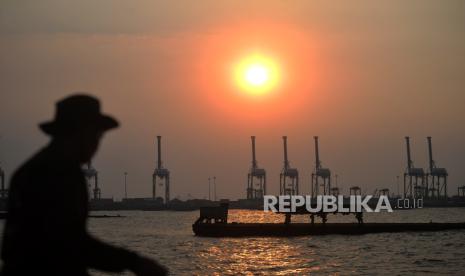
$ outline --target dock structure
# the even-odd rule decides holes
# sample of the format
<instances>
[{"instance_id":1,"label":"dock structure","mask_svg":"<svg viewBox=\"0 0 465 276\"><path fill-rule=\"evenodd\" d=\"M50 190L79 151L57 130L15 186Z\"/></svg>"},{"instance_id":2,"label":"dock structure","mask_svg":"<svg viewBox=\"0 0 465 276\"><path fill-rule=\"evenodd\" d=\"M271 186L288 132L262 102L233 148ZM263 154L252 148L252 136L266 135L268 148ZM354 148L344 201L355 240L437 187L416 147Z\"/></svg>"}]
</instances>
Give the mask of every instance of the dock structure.
<instances>
[{"instance_id":1,"label":"dock structure","mask_svg":"<svg viewBox=\"0 0 465 276\"><path fill-rule=\"evenodd\" d=\"M290 168L290 163L288 159L287 148L287 136L283 136L284 156L284 166L280 174L280 195L299 195L299 174L297 168Z\"/></svg>"},{"instance_id":2,"label":"dock structure","mask_svg":"<svg viewBox=\"0 0 465 276\"><path fill-rule=\"evenodd\" d=\"M318 195L327 195L335 193L339 194L339 190L334 190L331 186L331 173L330 169L322 167L322 163L319 156L319 151L318 136L314 136L315 150L315 167L312 173L311 184L311 192L313 197L316 197Z\"/></svg>"},{"instance_id":3,"label":"dock structure","mask_svg":"<svg viewBox=\"0 0 465 276\"><path fill-rule=\"evenodd\" d=\"M433 158L432 147L432 139L429 135L427 138L428 145L429 159L429 169L426 180L426 188L427 186L425 197L441 199L447 199L447 183L448 173L446 169L437 167Z\"/></svg>"},{"instance_id":4,"label":"dock structure","mask_svg":"<svg viewBox=\"0 0 465 276\"><path fill-rule=\"evenodd\" d=\"M98 201L101 197L101 190L98 184L98 171L92 166L91 161L89 161L83 171L87 182L88 187L91 188L92 186L92 181L94 185L94 188L92 189L93 195L93 199Z\"/></svg>"},{"instance_id":5,"label":"dock structure","mask_svg":"<svg viewBox=\"0 0 465 276\"><path fill-rule=\"evenodd\" d=\"M192 230L196 236L213 237L247 237L256 236L260 237L275 236L285 237L311 235L358 235L374 233L413 232L438 231L442 231L454 229L465 229L465 223L434 223L430 222L424 223L364 223L362 212L352 212L358 222L352 223L327 223L327 215L331 214L336 216L336 213L327 213L321 212L311 213L303 209L297 209L295 213L284 213L285 218L284 223L228 223L228 204L223 204L219 206L204 207L200 209L200 217L192 224ZM300 215L309 216L311 222L307 223L292 223L291 219L291 215ZM314 219L315 215L321 218L321 223L315 223ZM351 213L342 213L342 215L347 215Z\"/></svg>"},{"instance_id":6,"label":"dock structure","mask_svg":"<svg viewBox=\"0 0 465 276\"><path fill-rule=\"evenodd\" d=\"M0 198L4 199L8 197L8 189L6 188L5 181L5 173L0 163Z\"/></svg>"},{"instance_id":7,"label":"dock structure","mask_svg":"<svg viewBox=\"0 0 465 276\"><path fill-rule=\"evenodd\" d=\"M403 186L403 190L404 198L415 198L424 197L427 189L425 181L426 175L423 168L415 168L411 157L410 142L410 136L405 137L406 142L407 160L407 167L404 173Z\"/></svg>"},{"instance_id":8,"label":"dock structure","mask_svg":"<svg viewBox=\"0 0 465 276\"><path fill-rule=\"evenodd\" d=\"M252 150L252 165L249 171L247 181L247 199L259 199L263 198L266 193L266 173L265 169L259 167L256 159L255 144L255 136L251 136Z\"/></svg>"},{"instance_id":9,"label":"dock structure","mask_svg":"<svg viewBox=\"0 0 465 276\"><path fill-rule=\"evenodd\" d=\"M193 231L196 236L209 237L272 237L276 236L281 237L304 236L311 235L360 235L374 233L416 232L443 231L457 229L465 229L465 223L428 223L364 223L362 224L356 223L291 223L287 224L283 223L194 223L192 226Z\"/></svg>"},{"instance_id":10,"label":"dock structure","mask_svg":"<svg viewBox=\"0 0 465 276\"><path fill-rule=\"evenodd\" d=\"M161 136L157 136L157 150L158 148L157 157L157 162L156 167L152 176L152 198L156 200L157 194L157 184L162 190L164 187L164 203L168 203L170 199L170 171L163 167L161 155Z\"/></svg>"}]
</instances>

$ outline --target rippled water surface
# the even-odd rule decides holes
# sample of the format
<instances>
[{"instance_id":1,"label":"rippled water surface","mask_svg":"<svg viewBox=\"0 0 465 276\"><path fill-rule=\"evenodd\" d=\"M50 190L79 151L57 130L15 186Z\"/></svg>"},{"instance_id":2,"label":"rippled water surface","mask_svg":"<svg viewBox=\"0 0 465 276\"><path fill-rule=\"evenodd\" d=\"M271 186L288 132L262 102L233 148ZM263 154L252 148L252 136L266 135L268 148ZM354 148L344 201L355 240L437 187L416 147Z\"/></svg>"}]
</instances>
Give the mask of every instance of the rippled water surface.
<instances>
[{"instance_id":1,"label":"rippled water surface","mask_svg":"<svg viewBox=\"0 0 465 276\"><path fill-rule=\"evenodd\" d=\"M281 238L202 238L193 236L191 225L198 216L198 211L190 212L175 212L167 211L159 212L127 211L125 212L98 212L98 214L118 214L126 216L125 218L90 219L89 228L94 235L114 244L126 247L156 259L168 266L172 275L342 275L425 275L465 275L465 230L439 232L370 234L359 236L346 236L338 235L328 236ZM378 214L369 214L364 217L366 222L453 222L465 221L465 208L438 208L436 209L421 209ZM229 221L246 222L278 222L283 220L281 216L259 211L230 210ZM351 216L331 216L328 221L333 222L355 221ZM99 272L91 272L95 275L106 275ZM307 219L301 216L300 220Z\"/></svg>"}]
</instances>

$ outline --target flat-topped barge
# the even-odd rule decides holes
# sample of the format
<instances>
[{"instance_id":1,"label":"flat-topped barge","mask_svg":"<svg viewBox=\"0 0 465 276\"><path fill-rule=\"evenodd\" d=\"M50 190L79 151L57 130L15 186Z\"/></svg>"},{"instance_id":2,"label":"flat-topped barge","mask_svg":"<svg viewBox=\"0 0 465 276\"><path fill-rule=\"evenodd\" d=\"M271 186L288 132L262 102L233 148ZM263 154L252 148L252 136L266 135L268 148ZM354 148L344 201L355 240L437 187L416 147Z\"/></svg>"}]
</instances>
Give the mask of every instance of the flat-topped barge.
<instances>
[{"instance_id":1,"label":"flat-topped barge","mask_svg":"<svg viewBox=\"0 0 465 276\"><path fill-rule=\"evenodd\" d=\"M448 230L465 229L465 223L435 223L431 222L427 223L364 223L360 213L356 213L357 223L326 223L326 214L310 214L312 223L290 223L290 214L286 214L286 218L284 223L227 223L228 208L226 204L219 207L209 207L201 208L199 219L192 225L193 231L197 236L212 237L244 237L261 236L265 237L269 236L288 237L293 236L316 235L359 235L373 233L414 232L441 231ZM323 223L314 223L313 216L321 216Z\"/></svg>"}]
</instances>

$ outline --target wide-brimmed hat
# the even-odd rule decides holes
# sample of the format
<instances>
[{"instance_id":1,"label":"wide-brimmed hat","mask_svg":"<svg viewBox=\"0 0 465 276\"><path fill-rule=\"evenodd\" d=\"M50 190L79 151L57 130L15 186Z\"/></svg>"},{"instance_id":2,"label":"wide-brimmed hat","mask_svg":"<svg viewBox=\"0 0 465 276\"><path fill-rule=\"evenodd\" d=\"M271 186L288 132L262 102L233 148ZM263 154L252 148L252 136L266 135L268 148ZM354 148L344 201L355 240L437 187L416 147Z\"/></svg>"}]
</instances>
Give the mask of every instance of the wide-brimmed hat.
<instances>
[{"instance_id":1,"label":"wide-brimmed hat","mask_svg":"<svg viewBox=\"0 0 465 276\"><path fill-rule=\"evenodd\" d=\"M39 126L42 131L49 135L55 136L56 135L66 133L70 133L81 130L90 126L95 127L96 131L104 131L118 127L119 123L113 118L111 116L105 115L100 112L100 103L98 99L89 95L77 94L68 97L56 103L56 108L55 117L53 121L41 123Z\"/></svg>"}]
</instances>

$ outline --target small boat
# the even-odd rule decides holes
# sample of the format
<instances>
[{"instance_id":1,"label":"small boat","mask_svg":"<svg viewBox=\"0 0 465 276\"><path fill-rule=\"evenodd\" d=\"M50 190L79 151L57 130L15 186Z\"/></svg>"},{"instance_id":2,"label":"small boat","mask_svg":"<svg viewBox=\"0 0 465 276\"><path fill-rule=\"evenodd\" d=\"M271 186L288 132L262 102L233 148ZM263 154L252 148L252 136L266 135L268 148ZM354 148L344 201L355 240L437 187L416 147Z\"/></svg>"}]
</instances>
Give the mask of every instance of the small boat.
<instances>
[{"instance_id":1,"label":"small boat","mask_svg":"<svg viewBox=\"0 0 465 276\"><path fill-rule=\"evenodd\" d=\"M326 223L326 214L314 214L322 217L322 223L313 223L313 218L311 223L290 223L290 213L287 214L284 223L227 223L228 210L228 206L224 204L218 207L202 207L200 210L200 216L192 226L193 231L197 236L210 237L246 237L259 236L263 237L272 236L288 237L293 236L318 235L359 235L373 233L414 232L441 231L448 230L465 229L465 223L435 223L431 222L427 223L363 223L362 213L355 213L358 223Z\"/></svg>"}]
</instances>

